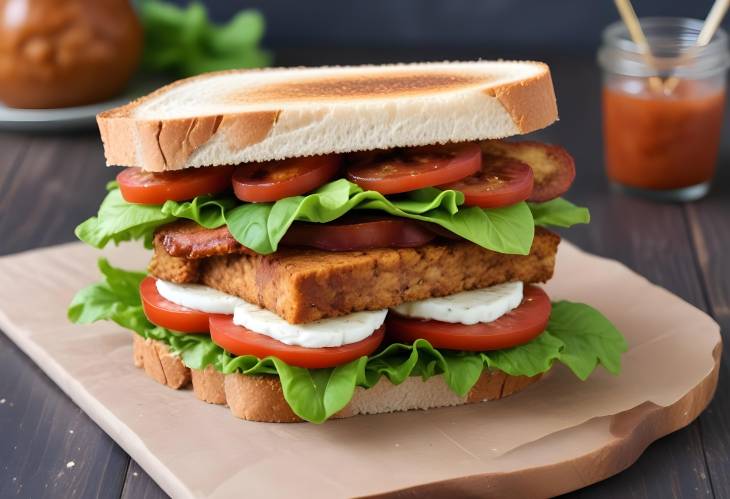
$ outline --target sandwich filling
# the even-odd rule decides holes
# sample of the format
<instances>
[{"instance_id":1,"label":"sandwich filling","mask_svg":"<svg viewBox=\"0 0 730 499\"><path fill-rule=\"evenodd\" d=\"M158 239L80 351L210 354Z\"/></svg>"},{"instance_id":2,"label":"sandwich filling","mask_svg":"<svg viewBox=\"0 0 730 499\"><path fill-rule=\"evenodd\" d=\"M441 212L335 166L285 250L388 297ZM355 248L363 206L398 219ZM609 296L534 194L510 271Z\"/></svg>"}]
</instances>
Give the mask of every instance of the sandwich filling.
<instances>
[{"instance_id":1,"label":"sandwich filling","mask_svg":"<svg viewBox=\"0 0 730 499\"><path fill-rule=\"evenodd\" d=\"M531 142L489 141L292 159L282 161L202 168L157 174L127 167L111 185L98 214L76 228L79 238L96 247L128 240L142 240L154 250L147 274L123 271L100 261L105 281L79 292L68 312L74 322L110 319L144 337L161 341L191 369L213 368L222 373L279 376L286 401L300 418L322 423L349 403L356 386L371 388L383 375L395 385L412 376L441 376L454 392L463 397L475 384L484 370L499 370L514 376L536 376L560 361L584 380L598 364L617 374L626 341L604 316L586 305L563 301L554 303L538 285L552 277L559 237L544 227L588 223L588 211L560 198L574 180L573 160L562 148Z\"/></svg>"},{"instance_id":2,"label":"sandwich filling","mask_svg":"<svg viewBox=\"0 0 730 499\"><path fill-rule=\"evenodd\" d=\"M158 292L165 300L183 307L208 313L230 315L234 324L273 338L283 343L309 348L336 347L358 342L370 336L384 324L388 310L357 312L339 317L319 320L304 324L291 324L272 312L232 295L226 294L204 285L188 284L177 284L158 279L155 284ZM523 282L517 281L460 293L446 297L426 299L402 304L393 308L393 312L405 317L436 320L449 323L469 325L493 322L519 306L523 299Z\"/></svg>"}]
</instances>

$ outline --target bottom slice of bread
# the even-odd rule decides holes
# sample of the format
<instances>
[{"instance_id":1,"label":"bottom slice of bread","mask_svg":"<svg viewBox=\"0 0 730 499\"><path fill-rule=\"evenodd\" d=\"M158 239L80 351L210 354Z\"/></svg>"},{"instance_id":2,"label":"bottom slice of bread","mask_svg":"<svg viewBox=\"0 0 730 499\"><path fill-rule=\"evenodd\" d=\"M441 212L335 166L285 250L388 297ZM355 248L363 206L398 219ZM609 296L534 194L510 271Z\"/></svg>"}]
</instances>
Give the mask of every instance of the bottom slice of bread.
<instances>
[{"instance_id":1,"label":"bottom slice of bread","mask_svg":"<svg viewBox=\"0 0 730 499\"><path fill-rule=\"evenodd\" d=\"M255 376L239 374L221 374L210 366L203 370L188 369L181 360L171 354L164 343L134 336L133 353L135 366L143 368L146 374L158 382L174 389L182 388L192 381L193 391L197 398L208 403L227 405L235 417L247 420L265 422L302 422L301 418L294 414L284 398L280 381L276 376ZM517 393L540 379L542 375L532 376L511 376L497 370L484 372L474 387L465 397L458 396L449 389L442 376L435 376L425 381L418 377L411 377L399 385L394 385L384 377L371 389L357 387L352 401L333 418L343 418L367 414L377 414L420 409L422 410L496 400Z\"/></svg>"}]
</instances>

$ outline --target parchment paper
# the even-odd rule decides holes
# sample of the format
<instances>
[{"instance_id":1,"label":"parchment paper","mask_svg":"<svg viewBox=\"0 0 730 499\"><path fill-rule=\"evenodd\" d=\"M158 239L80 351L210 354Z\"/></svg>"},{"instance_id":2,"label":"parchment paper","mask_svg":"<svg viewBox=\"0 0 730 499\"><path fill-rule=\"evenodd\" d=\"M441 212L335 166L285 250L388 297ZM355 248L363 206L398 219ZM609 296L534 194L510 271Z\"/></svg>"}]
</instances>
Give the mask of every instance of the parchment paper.
<instances>
[{"instance_id":1,"label":"parchment paper","mask_svg":"<svg viewBox=\"0 0 730 499\"><path fill-rule=\"evenodd\" d=\"M322 424L273 424L246 422L234 418L225 407L203 404L188 390L175 391L159 385L131 365L131 334L108 322L79 327L66 322L66 308L76 290L99 279L95 263L101 253L77 243L0 258L0 327L84 410L132 456L173 497L279 497L290 496L335 497L368 495L477 474L550 464L590 450L607 430L595 418L616 414L649 401L661 406L672 405L713 370L712 349L720 342L719 327L709 316L616 262L589 255L563 241L560 248L555 278L545 287L552 298L586 302L605 313L627 337L631 349L623 358L623 373L616 378L600 368L584 383L559 366L544 380L521 393L498 402L420 412L358 417ZM132 269L144 269L150 254L132 244L104 251L113 264Z\"/></svg>"}]
</instances>

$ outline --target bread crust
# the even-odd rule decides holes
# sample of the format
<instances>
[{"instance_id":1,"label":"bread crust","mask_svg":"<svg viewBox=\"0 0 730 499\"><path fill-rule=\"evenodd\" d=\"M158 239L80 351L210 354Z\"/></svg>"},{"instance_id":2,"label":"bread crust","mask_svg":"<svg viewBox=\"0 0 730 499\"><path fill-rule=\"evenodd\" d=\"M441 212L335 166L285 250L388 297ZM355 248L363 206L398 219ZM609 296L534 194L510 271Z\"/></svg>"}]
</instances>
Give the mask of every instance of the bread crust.
<instances>
[{"instance_id":1,"label":"bread crust","mask_svg":"<svg viewBox=\"0 0 730 499\"><path fill-rule=\"evenodd\" d=\"M198 399L208 403L222 405L226 405L226 397L224 387L224 375L216 370L211 364L202 370L191 369L193 392Z\"/></svg>"},{"instance_id":2,"label":"bread crust","mask_svg":"<svg viewBox=\"0 0 730 499\"><path fill-rule=\"evenodd\" d=\"M303 68L225 71L203 75L175 82L124 106L100 113L97 118L108 165L139 166L148 171L163 171L212 165L279 159L289 157L504 137L531 132L549 125L557 119L557 107L549 69L544 63L529 61L478 61L470 63L430 63L376 66L318 68L319 74ZM207 79L246 76L246 86L220 98L216 108L230 101L231 112L211 114L204 105L191 116L161 118L139 115L141 109L184 87L205 84ZM408 136L411 122L423 122L427 117L433 120L433 125ZM386 119L397 106L402 106L401 114L390 121ZM312 133L322 141L308 140L305 130L316 128ZM269 81L272 76L283 72L285 80ZM510 78L503 76L508 66L515 74ZM444 109L454 111L442 118ZM355 79L349 74L357 70Z\"/></svg>"},{"instance_id":3,"label":"bread crust","mask_svg":"<svg viewBox=\"0 0 730 499\"><path fill-rule=\"evenodd\" d=\"M282 249L271 255L254 255L238 254L191 260L170 257L161 244L155 244L155 255L149 267L150 274L161 279L179 283L201 283L268 309L291 323L307 323L323 318L336 317L363 310L377 310L395 306L404 302L449 295L466 290L476 289L515 280L531 283L544 282L552 278L559 237L543 228L537 228L530 254L525 256L496 253L468 242L454 241L428 244L421 247L394 249L385 248L362 251L334 253L311 249ZM191 262L196 262L198 271L190 271Z\"/></svg>"},{"instance_id":4,"label":"bread crust","mask_svg":"<svg viewBox=\"0 0 730 499\"><path fill-rule=\"evenodd\" d=\"M184 388L192 375L193 391L199 400L214 404L227 405L234 416L243 420L274 423L287 423L304 422L290 408L283 395L282 386L277 376L265 375L221 374L210 365L203 370L187 369L178 358L173 371L156 368L163 364L160 356L169 355L166 344L155 340L145 340L135 334L133 340L134 362L136 367L143 367L147 375L162 384L174 389ZM485 370L475 385L465 397L459 397L446 386L442 376L435 376L424 382L420 377L410 377L400 385L393 385L384 377L371 389L357 387L352 400L346 407L334 415L333 420L360 415L431 409L497 400L518 393L541 379L542 373L532 377L522 376L511 376L499 370ZM149 356L148 364L138 365L137 351Z\"/></svg>"},{"instance_id":5,"label":"bread crust","mask_svg":"<svg viewBox=\"0 0 730 499\"><path fill-rule=\"evenodd\" d=\"M150 339L144 339L135 333L133 336L133 357L134 365L143 369L147 375L159 383L174 389L178 389L188 385L191 379L190 369L185 366L179 358L171 354L167 345L159 341Z\"/></svg>"}]
</instances>

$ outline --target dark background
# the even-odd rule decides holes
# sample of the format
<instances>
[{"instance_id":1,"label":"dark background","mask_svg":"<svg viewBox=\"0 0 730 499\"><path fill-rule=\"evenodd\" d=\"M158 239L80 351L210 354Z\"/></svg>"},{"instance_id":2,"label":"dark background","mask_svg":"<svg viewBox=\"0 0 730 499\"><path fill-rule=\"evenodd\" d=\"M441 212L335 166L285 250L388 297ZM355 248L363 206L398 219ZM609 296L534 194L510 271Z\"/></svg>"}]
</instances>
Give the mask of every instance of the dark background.
<instances>
[{"instance_id":1,"label":"dark background","mask_svg":"<svg viewBox=\"0 0 730 499\"><path fill-rule=\"evenodd\" d=\"M215 20L224 21L242 8L256 8L265 15L267 22L265 45L273 49L281 48L329 47L333 48L390 47L454 48L465 47L483 49L485 56L511 56L560 52L566 55L594 53L599 42L601 29L619 18L612 0L325 0L203 0ZM713 0L633 0L638 16L681 16L705 19ZM175 0L182 5L187 0Z\"/></svg>"}]
</instances>

